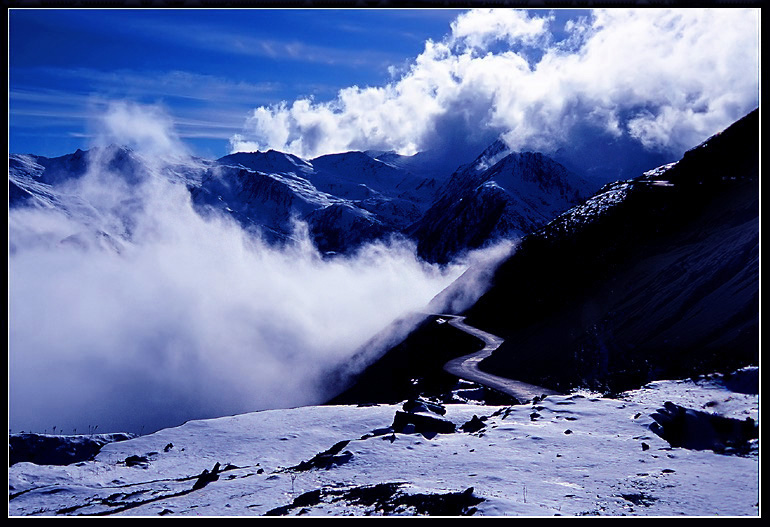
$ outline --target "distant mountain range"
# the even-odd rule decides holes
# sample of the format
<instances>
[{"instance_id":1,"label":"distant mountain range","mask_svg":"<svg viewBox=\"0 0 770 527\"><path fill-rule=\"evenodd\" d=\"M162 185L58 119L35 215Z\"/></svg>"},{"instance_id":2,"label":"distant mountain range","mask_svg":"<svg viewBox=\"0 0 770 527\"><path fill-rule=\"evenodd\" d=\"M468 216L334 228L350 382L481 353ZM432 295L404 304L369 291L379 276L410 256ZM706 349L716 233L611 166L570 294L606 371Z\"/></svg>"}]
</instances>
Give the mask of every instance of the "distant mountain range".
<instances>
[{"instance_id":1,"label":"distant mountain range","mask_svg":"<svg viewBox=\"0 0 770 527\"><path fill-rule=\"evenodd\" d=\"M230 215L247 229L258 229L264 238L279 244L293 237L295 219L306 222L313 242L323 254L349 252L365 242L399 234L416 242L420 256L429 261L444 263L470 249L479 248L499 238L514 238L529 233L589 196L593 189L588 182L541 153L513 152L498 140L470 163L444 174L441 162L427 155L403 156L390 152L349 152L327 155L308 160L277 151L230 154L217 160L198 159L163 165L159 172L170 180L186 185L196 209L203 214L213 210ZM82 178L94 164L133 187L153 172L152 161L125 147L114 145L53 158L14 154L9 159L9 207L28 205L62 210L85 226L80 239L119 247L131 230L125 225L103 225L88 198L71 191L66 183Z\"/></svg>"}]
</instances>

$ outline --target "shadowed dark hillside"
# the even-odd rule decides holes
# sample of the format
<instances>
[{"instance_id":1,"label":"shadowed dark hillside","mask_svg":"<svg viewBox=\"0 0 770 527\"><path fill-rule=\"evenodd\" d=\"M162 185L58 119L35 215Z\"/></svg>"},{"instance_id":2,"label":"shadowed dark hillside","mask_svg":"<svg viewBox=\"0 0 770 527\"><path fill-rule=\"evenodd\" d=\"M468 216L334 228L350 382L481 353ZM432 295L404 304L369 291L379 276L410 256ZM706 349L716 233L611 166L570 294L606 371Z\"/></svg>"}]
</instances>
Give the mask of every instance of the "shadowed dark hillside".
<instances>
[{"instance_id":1,"label":"shadowed dark hillside","mask_svg":"<svg viewBox=\"0 0 770 527\"><path fill-rule=\"evenodd\" d=\"M442 371L443 364L456 357L479 350L484 344L478 339L447 324L438 324L434 315L425 319L405 340L393 347L376 362L363 371L345 391L326 404L381 403L393 403L417 396L421 393L437 394L450 391L456 383L456 378Z\"/></svg>"},{"instance_id":2,"label":"shadowed dark hillside","mask_svg":"<svg viewBox=\"0 0 770 527\"><path fill-rule=\"evenodd\" d=\"M489 291L464 313L467 323L504 338L505 342L480 366L487 372L560 391L581 387L610 392L634 388L653 380L725 371L759 363L759 229L758 110L686 153L678 163L654 169L632 180L609 184L580 206L567 211L539 231L524 238L516 252L497 268ZM406 380L415 377L442 378L441 365L450 358L478 350L479 342L466 342L448 328L425 322L360 376L356 385L335 402L358 402L412 397ZM452 296L453 285L438 296ZM413 374L404 371L418 365Z\"/></svg>"},{"instance_id":3,"label":"shadowed dark hillside","mask_svg":"<svg viewBox=\"0 0 770 527\"><path fill-rule=\"evenodd\" d=\"M498 268L492 288L467 312L467 322L507 339L504 344L480 366L487 371L560 390L582 386L607 391L625 390L654 379L673 378L758 363L759 263L759 144L758 109L686 154L676 165L649 172L632 181L609 184L585 204L564 214L537 233L526 237L516 253Z\"/></svg>"}]
</instances>

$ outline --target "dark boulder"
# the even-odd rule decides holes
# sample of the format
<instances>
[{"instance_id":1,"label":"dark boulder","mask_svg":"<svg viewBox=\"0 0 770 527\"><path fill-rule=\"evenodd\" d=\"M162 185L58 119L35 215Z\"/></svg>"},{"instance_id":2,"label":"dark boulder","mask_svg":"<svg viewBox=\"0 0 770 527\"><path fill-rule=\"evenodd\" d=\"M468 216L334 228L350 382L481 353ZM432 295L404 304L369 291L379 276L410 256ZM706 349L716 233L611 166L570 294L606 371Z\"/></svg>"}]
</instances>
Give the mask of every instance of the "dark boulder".
<instances>
[{"instance_id":1,"label":"dark boulder","mask_svg":"<svg viewBox=\"0 0 770 527\"><path fill-rule=\"evenodd\" d=\"M405 412L411 413L420 412L431 412L442 416L446 414L446 409L440 404L431 402L420 398L406 400L402 407Z\"/></svg>"},{"instance_id":2,"label":"dark boulder","mask_svg":"<svg viewBox=\"0 0 770 527\"><path fill-rule=\"evenodd\" d=\"M478 416L474 415L472 419L461 426L460 429L465 432L471 433L476 432L480 430L485 427L485 423Z\"/></svg>"},{"instance_id":3,"label":"dark boulder","mask_svg":"<svg viewBox=\"0 0 770 527\"><path fill-rule=\"evenodd\" d=\"M729 454L745 454L751 451L751 439L758 439L758 427L755 421L750 418L743 420L729 418L683 407L667 401L663 408L659 409L651 416L655 422L650 425L650 429L668 442L671 446L697 450L712 450L718 453Z\"/></svg>"},{"instance_id":4,"label":"dark boulder","mask_svg":"<svg viewBox=\"0 0 770 527\"><path fill-rule=\"evenodd\" d=\"M146 468L149 463L149 457L136 455L132 455L127 457L124 461L125 465L128 467L140 466L141 467Z\"/></svg>"},{"instance_id":5,"label":"dark boulder","mask_svg":"<svg viewBox=\"0 0 770 527\"><path fill-rule=\"evenodd\" d=\"M354 457L352 453L348 451L342 452L342 449L349 443L348 439L337 443L327 450L319 453L308 461L304 461L292 468L292 470L301 471L305 471L314 468L319 468L328 469L347 462Z\"/></svg>"},{"instance_id":6,"label":"dark boulder","mask_svg":"<svg viewBox=\"0 0 770 527\"><path fill-rule=\"evenodd\" d=\"M213 467L211 472L205 469L203 471L198 477L194 485L192 490L196 490L200 489L204 487L210 483L219 479L220 463L217 462Z\"/></svg>"},{"instance_id":7,"label":"dark boulder","mask_svg":"<svg viewBox=\"0 0 770 527\"><path fill-rule=\"evenodd\" d=\"M437 433L455 433L455 424L446 420L433 417L429 415L403 412L397 410L391 427L395 432L402 433L411 424L414 432L426 434Z\"/></svg>"}]
</instances>

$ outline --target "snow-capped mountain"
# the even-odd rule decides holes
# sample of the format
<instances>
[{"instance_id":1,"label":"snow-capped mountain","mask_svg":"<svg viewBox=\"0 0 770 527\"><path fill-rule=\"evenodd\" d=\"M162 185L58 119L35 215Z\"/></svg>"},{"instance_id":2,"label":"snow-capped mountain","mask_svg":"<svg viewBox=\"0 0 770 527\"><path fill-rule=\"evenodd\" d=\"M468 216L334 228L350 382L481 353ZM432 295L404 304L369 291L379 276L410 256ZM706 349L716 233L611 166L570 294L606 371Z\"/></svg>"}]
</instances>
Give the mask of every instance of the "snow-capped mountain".
<instances>
[{"instance_id":1,"label":"snow-capped mountain","mask_svg":"<svg viewBox=\"0 0 770 527\"><path fill-rule=\"evenodd\" d=\"M445 262L465 250L482 246L490 240L501 238L517 238L534 231L562 212L583 201L593 189L589 183L541 153L525 152L513 152L501 141L496 141L471 163L462 167L455 172L435 202L422 218L406 230L417 241L419 254L428 260Z\"/></svg>"},{"instance_id":2,"label":"snow-capped mountain","mask_svg":"<svg viewBox=\"0 0 770 527\"><path fill-rule=\"evenodd\" d=\"M78 150L74 153L54 158L31 155L21 155L13 154L9 156L9 208L26 206L45 209L60 214L63 219L60 229L55 229L39 240L27 238L23 228L9 239L9 247L13 251L17 244L29 242L74 244L83 247L99 247L120 252L123 243L131 239L133 216L143 206L135 191L150 177L151 171L145 159L128 148L112 145L108 147L97 147L87 151ZM174 167L169 165L168 177L175 177ZM96 166L100 167L98 171L91 170Z\"/></svg>"},{"instance_id":3,"label":"snow-capped mountain","mask_svg":"<svg viewBox=\"0 0 770 527\"><path fill-rule=\"evenodd\" d=\"M258 229L266 240L279 243L293 238L297 219L307 224L312 241L322 253L346 252L366 242L398 234L413 238L420 247L420 255L430 261L447 262L451 256L501 237L514 237L528 233L586 195L584 182L541 154L511 153L499 140L468 166L462 167L449 178L436 177L443 165L432 157L402 156L393 153L347 152L305 160L290 154L274 151L230 154L215 161L200 159L152 164L140 154L124 147L97 148L55 158L14 154L9 157L9 207L25 204L62 210L68 217L83 224L82 238L109 237L114 245L130 236L130 221L112 206L105 212L72 183L86 179L103 180L106 174L118 177L132 193L147 180L157 176L187 187L197 210L202 213L213 210L232 217L248 230ZM108 215L117 213L117 225L104 224Z\"/></svg>"},{"instance_id":4,"label":"snow-capped mountain","mask_svg":"<svg viewBox=\"0 0 770 527\"><path fill-rule=\"evenodd\" d=\"M93 200L104 196L88 196L84 189L89 179L95 183L108 177L116 177L127 185L125 192L132 193L147 179L158 176L187 187L194 204L201 213L211 209L233 217L246 228L257 228L270 241L280 241L292 237L295 219L308 223L311 236L322 251L344 251L365 242L394 233L420 216L432 199L432 190L425 180L359 153L339 154L318 159L318 170L309 162L291 155L273 151L235 154L213 161L195 159L188 162L164 163L158 171L139 154L123 147L113 146L106 148L97 148L55 158L14 154L9 157L9 207L28 205L60 210L72 220L81 223L85 232L95 233L102 232L119 239L128 235L125 228L111 229L99 222L103 217ZM104 188L112 186L112 182L105 182Z\"/></svg>"},{"instance_id":5,"label":"snow-capped mountain","mask_svg":"<svg viewBox=\"0 0 770 527\"><path fill-rule=\"evenodd\" d=\"M280 152L273 150L269 150L265 152L239 152L222 157L217 160L218 164L228 166L242 166L257 171L269 173L293 173L301 175L311 174L313 170L312 164L294 155Z\"/></svg>"},{"instance_id":6,"label":"snow-capped mountain","mask_svg":"<svg viewBox=\"0 0 770 527\"><path fill-rule=\"evenodd\" d=\"M201 209L209 207L221 212L227 212L246 227L256 227L279 236L286 236L290 234L290 225L293 218L303 218L313 211L344 202L344 200L320 191L308 181L292 172L286 173L267 173L237 166L218 165L211 168L204 174L199 185L191 188L193 203Z\"/></svg>"},{"instance_id":7,"label":"snow-capped mountain","mask_svg":"<svg viewBox=\"0 0 770 527\"><path fill-rule=\"evenodd\" d=\"M374 159L360 151L322 156L311 160L302 160L294 155L272 151L233 154L217 160L217 168L210 170L192 193L196 202L225 209L245 225L262 226L271 232L286 236L290 235L295 218L306 222L313 240L322 252L344 252L361 244L397 232L420 216L432 200L430 181Z\"/></svg>"},{"instance_id":8,"label":"snow-capped mountain","mask_svg":"<svg viewBox=\"0 0 770 527\"><path fill-rule=\"evenodd\" d=\"M95 147L86 151L79 149L74 153L52 158L33 155L10 155L9 162L12 175L22 177L28 175L39 181L48 185L55 186L81 177L87 173L90 167L98 164L101 169L117 176L132 185L137 183L148 176L149 172L146 160L140 155L126 147L115 145L104 147ZM31 167L29 163L36 165Z\"/></svg>"}]
</instances>

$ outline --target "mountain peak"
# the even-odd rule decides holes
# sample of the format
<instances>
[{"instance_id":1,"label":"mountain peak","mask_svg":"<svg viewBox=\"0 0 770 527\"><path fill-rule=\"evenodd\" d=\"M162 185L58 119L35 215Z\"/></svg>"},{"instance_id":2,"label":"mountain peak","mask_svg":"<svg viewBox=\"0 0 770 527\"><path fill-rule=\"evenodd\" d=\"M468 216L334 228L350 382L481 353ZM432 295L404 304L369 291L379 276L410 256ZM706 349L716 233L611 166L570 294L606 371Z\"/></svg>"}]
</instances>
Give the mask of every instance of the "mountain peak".
<instances>
[{"instance_id":1,"label":"mountain peak","mask_svg":"<svg viewBox=\"0 0 770 527\"><path fill-rule=\"evenodd\" d=\"M281 172L300 171L305 172L312 171L312 165L307 161L294 155L271 149L267 151L243 152L236 152L220 158L216 162L222 165L239 164L249 169L265 172Z\"/></svg>"},{"instance_id":2,"label":"mountain peak","mask_svg":"<svg viewBox=\"0 0 770 527\"><path fill-rule=\"evenodd\" d=\"M477 172L483 172L494 165L501 160L509 155L513 152L509 146L501 139L498 138L481 153L474 161L472 165Z\"/></svg>"},{"instance_id":3,"label":"mountain peak","mask_svg":"<svg viewBox=\"0 0 770 527\"><path fill-rule=\"evenodd\" d=\"M384 160L382 158L388 159L393 157L400 156L395 150L367 150L363 152L370 157L376 160Z\"/></svg>"}]
</instances>

